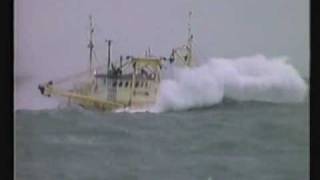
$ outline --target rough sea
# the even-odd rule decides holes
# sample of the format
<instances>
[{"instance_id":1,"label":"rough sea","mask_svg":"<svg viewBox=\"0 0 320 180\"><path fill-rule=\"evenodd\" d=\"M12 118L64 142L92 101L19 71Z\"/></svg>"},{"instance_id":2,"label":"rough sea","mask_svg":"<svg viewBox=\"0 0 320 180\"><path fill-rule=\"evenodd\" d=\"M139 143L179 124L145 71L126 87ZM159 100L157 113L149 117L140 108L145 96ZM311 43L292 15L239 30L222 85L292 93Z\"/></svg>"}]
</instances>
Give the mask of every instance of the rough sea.
<instances>
[{"instance_id":1,"label":"rough sea","mask_svg":"<svg viewBox=\"0 0 320 180\"><path fill-rule=\"evenodd\" d=\"M89 111L77 108L71 108L48 110L17 110L15 122L16 158L16 179L100 179L125 180L129 179L156 180L250 180L254 179L265 180L298 180L309 179L309 103L295 104L278 104L258 102L239 102L229 101L212 107L182 111L177 111L158 113L130 113L124 112L118 113Z\"/></svg>"},{"instance_id":2,"label":"rough sea","mask_svg":"<svg viewBox=\"0 0 320 180\"><path fill-rule=\"evenodd\" d=\"M159 99L155 105L149 109L133 110L127 109L114 112L104 112L82 109L76 106L68 107L53 107L47 108L35 98L39 96L24 94L17 96L17 100L23 100L25 108L16 108L15 113L15 169L16 179L23 180L53 180L57 179L110 180L269 180L309 180L309 113L308 84L300 77L298 72L284 59L268 59L262 55L251 57L245 57L234 60L220 59L214 59L205 64L195 68L178 70L172 78L161 82ZM30 110L32 105L44 108ZM41 96L42 100L51 101Z\"/></svg>"}]
</instances>

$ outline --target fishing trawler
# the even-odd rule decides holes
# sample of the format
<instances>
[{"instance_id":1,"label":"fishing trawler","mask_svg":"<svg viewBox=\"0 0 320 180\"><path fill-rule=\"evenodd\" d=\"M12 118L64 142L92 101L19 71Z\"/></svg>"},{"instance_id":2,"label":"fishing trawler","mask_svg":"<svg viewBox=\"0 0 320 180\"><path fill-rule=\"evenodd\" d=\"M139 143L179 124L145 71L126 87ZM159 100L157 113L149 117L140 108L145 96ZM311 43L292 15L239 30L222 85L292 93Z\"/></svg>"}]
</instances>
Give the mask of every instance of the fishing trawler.
<instances>
[{"instance_id":1,"label":"fishing trawler","mask_svg":"<svg viewBox=\"0 0 320 180\"><path fill-rule=\"evenodd\" d=\"M102 71L98 72L98 68L92 66L94 49L93 38L94 29L92 21L92 16L89 16L90 22L90 37L88 46L89 50L89 76L86 81L79 84L75 84L74 87L68 90L63 90L56 87L56 83L52 81L39 85L38 88L42 95L49 97L54 96L64 97L70 103L76 104L88 109L97 109L110 111L121 108L142 108L147 107L155 103L158 97L161 80L161 73L162 67L166 64L181 66L191 67L195 65L194 60L192 57L192 42L193 36L191 33L190 23L188 23L188 39L187 44L173 49L169 57L157 57L151 56L150 50L142 57L126 56L126 58L120 57L118 67L111 62L110 52L112 40L106 40L108 47L108 55L106 67L102 67ZM191 17L191 11L189 14L189 20ZM126 62L123 62L125 58Z\"/></svg>"}]
</instances>

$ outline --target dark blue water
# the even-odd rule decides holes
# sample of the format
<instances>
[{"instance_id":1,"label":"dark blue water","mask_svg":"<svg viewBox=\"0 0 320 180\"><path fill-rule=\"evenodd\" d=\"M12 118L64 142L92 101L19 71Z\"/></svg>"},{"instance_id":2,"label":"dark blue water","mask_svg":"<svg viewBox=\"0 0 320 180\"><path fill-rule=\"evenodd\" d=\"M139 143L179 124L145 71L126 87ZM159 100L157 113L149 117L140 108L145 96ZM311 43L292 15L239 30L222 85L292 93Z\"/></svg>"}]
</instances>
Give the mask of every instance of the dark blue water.
<instances>
[{"instance_id":1,"label":"dark blue water","mask_svg":"<svg viewBox=\"0 0 320 180\"><path fill-rule=\"evenodd\" d=\"M155 114L149 113L114 113L89 111L74 108L32 111L26 110L17 110L15 119L16 165L16 179L70 179L151 180L271 180L300 180L309 179L309 109L308 102L300 104L280 104L249 102L225 102L214 107L193 110Z\"/></svg>"}]
</instances>

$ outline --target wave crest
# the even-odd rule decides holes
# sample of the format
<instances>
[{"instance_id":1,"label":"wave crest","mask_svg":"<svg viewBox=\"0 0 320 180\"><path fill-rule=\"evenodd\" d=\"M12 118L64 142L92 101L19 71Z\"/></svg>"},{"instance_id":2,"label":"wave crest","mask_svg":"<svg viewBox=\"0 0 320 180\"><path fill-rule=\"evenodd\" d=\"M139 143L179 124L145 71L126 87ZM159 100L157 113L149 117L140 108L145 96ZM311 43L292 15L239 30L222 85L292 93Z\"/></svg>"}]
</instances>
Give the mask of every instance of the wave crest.
<instances>
[{"instance_id":1,"label":"wave crest","mask_svg":"<svg viewBox=\"0 0 320 180\"><path fill-rule=\"evenodd\" d=\"M207 61L206 63L194 68L175 68L172 78L162 81L160 87L160 93L157 103L147 111L158 112L173 110L180 110L198 107L211 106L221 102L224 97L240 101L261 101L279 103L296 103L303 102L307 93L308 87L297 71L292 65L288 63L288 57L283 57L273 58L269 59L262 55L257 55L249 57L243 57L234 59L218 58L213 58Z\"/></svg>"}]
</instances>

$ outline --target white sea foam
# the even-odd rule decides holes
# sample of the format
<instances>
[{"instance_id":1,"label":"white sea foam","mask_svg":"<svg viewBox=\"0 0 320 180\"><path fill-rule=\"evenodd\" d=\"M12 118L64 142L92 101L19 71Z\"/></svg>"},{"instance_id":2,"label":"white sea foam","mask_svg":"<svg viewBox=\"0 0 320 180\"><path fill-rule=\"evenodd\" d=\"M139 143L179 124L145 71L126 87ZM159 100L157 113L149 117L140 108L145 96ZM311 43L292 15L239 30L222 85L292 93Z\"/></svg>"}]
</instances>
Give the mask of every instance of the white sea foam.
<instances>
[{"instance_id":1,"label":"white sea foam","mask_svg":"<svg viewBox=\"0 0 320 180\"><path fill-rule=\"evenodd\" d=\"M194 68L175 68L173 78L161 81L159 98L156 104L147 111L158 112L173 110L180 110L198 107L210 106L219 103L225 97L240 101L261 101L279 103L296 103L303 102L307 93L308 87L297 71L288 61L286 57L272 58L269 59L262 55L257 55L249 57L243 57L234 59L216 58L209 59L206 63Z\"/></svg>"}]
</instances>

